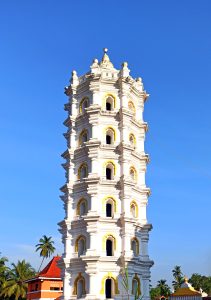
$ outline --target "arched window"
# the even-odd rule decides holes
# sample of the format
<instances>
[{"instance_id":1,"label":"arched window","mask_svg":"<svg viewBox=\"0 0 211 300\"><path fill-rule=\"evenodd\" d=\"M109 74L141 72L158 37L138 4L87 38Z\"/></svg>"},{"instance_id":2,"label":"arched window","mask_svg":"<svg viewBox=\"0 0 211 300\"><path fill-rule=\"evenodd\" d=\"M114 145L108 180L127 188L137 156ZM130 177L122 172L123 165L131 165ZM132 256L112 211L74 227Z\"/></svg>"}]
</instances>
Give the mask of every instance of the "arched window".
<instances>
[{"instance_id":1,"label":"arched window","mask_svg":"<svg viewBox=\"0 0 211 300\"><path fill-rule=\"evenodd\" d=\"M136 111L136 110L133 102L131 101L129 101L128 104L128 108L134 115Z\"/></svg>"},{"instance_id":2,"label":"arched window","mask_svg":"<svg viewBox=\"0 0 211 300\"><path fill-rule=\"evenodd\" d=\"M86 249L86 239L85 237L81 235L82 236L80 236L76 239L75 246L75 252L77 252L79 257L82 255L85 255Z\"/></svg>"},{"instance_id":3,"label":"arched window","mask_svg":"<svg viewBox=\"0 0 211 300\"><path fill-rule=\"evenodd\" d=\"M107 111L112 111L115 107L115 99L112 95L108 95L105 100L105 106Z\"/></svg>"},{"instance_id":4,"label":"arched window","mask_svg":"<svg viewBox=\"0 0 211 300\"><path fill-rule=\"evenodd\" d=\"M106 144L113 144L115 140L115 132L113 128L109 127L108 127L105 132L106 136Z\"/></svg>"},{"instance_id":5,"label":"arched window","mask_svg":"<svg viewBox=\"0 0 211 300\"><path fill-rule=\"evenodd\" d=\"M105 211L106 217L113 217L115 212L116 212L117 206L117 204L116 199L111 196L109 196L105 197L102 201L102 209L104 213Z\"/></svg>"},{"instance_id":6,"label":"arched window","mask_svg":"<svg viewBox=\"0 0 211 300\"><path fill-rule=\"evenodd\" d=\"M133 218L137 218L138 216L138 207L136 202L134 201L132 201L130 205L130 213Z\"/></svg>"},{"instance_id":7,"label":"arched window","mask_svg":"<svg viewBox=\"0 0 211 300\"><path fill-rule=\"evenodd\" d=\"M113 298L113 280L111 278L107 278L105 282L105 297L106 299L110 299Z\"/></svg>"},{"instance_id":8,"label":"arched window","mask_svg":"<svg viewBox=\"0 0 211 300\"><path fill-rule=\"evenodd\" d=\"M114 254L114 242L112 237L109 237L106 241L106 256L113 256Z\"/></svg>"},{"instance_id":9,"label":"arched window","mask_svg":"<svg viewBox=\"0 0 211 300\"><path fill-rule=\"evenodd\" d=\"M83 198L78 201L76 210L76 214L80 216L86 215L87 211L87 203L86 199Z\"/></svg>"},{"instance_id":10,"label":"arched window","mask_svg":"<svg viewBox=\"0 0 211 300\"><path fill-rule=\"evenodd\" d=\"M136 256L140 255L139 254L139 242L137 238L135 236L131 241L131 250L133 251L133 255Z\"/></svg>"},{"instance_id":11,"label":"arched window","mask_svg":"<svg viewBox=\"0 0 211 300\"><path fill-rule=\"evenodd\" d=\"M85 285L85 280L83 276L79 273L74 282L73 296L74 295L76 295L78 300L79 299L81 298L86 294Z\"/></svg>"},{"instance_id":12,"label":"arched window","mask_svg":"<svg viewBox=\"0 0 211 300\"><path fill-rule=\"evenodd\" d=\"M132 285L132 294L135 295L136 295L137 299L141 294L141 289L140 280L138 276L137 275L136 273L134 277L133 276Z\"/></svg>"},{"instance_id":13,"label":"arched window","mask_svg":"<svg viewBox=\"0 0 211 300\"><path fill-rule=\"evenodd\" d=\"M134 134L131 133L129 136L129 142L131 147L135 147L136 142Z\"/></svg>"},{"instance_id":14,"label":"arched window","mask_svg":"<svg viewBox=\"0 0 211 300\"><path fill-rule=\"evenodd\" d=\"M86 108L88 107L89 99L86 97L82 99L79 106L79 113L84 113Z\"/></svg>"},{"instance_id":15,"label":"arched window","mask_svg":"<svg viewBox=\"0 0 211 300\"><path fill-rule=\"evenodd\" d=\"M77 287L77 299L81 299L83 295L83 279L79 279L81 280L78 280Z\"/></svg>"},{"instance_id":16,"label":"arched window","mask_svg":"<svg viewBox=\"0 0 211 300\"><path fill-rule=\"evenodd\" d=\"M138 283L136 279L133 279L132 284L132 294L137 296L138 290Z\"/></svg>"},{"instance_id":17,"label":"arched window","mask_svg":"<svg viewBox=\"0 0 211 300\"><path fill-rule=\"evenodd\" d=\"M107 202L106 205L106 217L112 217L113 215L113 208L111 203Z\"/></svg>"},{"instance_id":18,"label":"arched window","mask_svg":"<svg viewBox=\"0 0 211 300\"><path fill-rule=\"evenodd\" d=\"M137 172L135 168L133 167L131 167L130 170L129 175L130 173L130 177L132 181L137 181Z\"/></svg>"},{"instance_id":19,"label":"arched window","mask_svg":"<svg viewBox=\"0 0 211 300\"><path fill-rule=\"evenodd\" d=\"M108 299L114 298L115 294L119 294L118 286L118 282L117 278L112 275L109 274L110 272L102 278L100 294L103 295L104 295L105 298Z\"/></svg>"},{"instance_id":20,"label":"arched window","mask_svg":"<svg viewBox=\"0 0 211 300\"><path fill-rule=\"evenodd\" d=\"M106 167L106 178L107 180L111 180L112 178L112 169L110 167Z\"/></svg>"},{"instance_id":21,"label":"arched window","mask_svg":"<svg viewBox=\"0 0 211 300\"><path fill-rule=\"evenodd\" d=\"M84 164L81 164L78 170L78 179L81 180L87 177L88 175L88 168L86 163L82 163Z\"/></svg>"},{"instance_id":22,"label":"arched window","mask_svg":"<svg viewBox=\"0 0 211 300\"><path fill-rule=\"evenodd\" d=\"M79 136L79 146L82 146L84 142L87 142L88 138L88 133L86 129L82 130L82 131Z\"/></svg>"},{"instance_id":23,"label":"arched window","mask_svg":"<svg viewBox=\"0 0 211 300\"><path fill-rule=\"evenodd\" d=\"M107 162L105 166L105 170L106 180L112 180L114 179L115 171L115 166L113 162Z\"/></svg>"}]
</instances>

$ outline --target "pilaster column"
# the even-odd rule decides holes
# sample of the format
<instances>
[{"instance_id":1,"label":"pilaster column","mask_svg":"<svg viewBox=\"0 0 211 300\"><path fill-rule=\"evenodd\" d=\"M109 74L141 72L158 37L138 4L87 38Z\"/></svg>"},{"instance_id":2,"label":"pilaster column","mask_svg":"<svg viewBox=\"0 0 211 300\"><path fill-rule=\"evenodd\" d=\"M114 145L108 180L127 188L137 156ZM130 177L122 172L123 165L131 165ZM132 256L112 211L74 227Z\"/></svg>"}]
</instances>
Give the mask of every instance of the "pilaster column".
<instances>
[{"instance_id":1,"label":"pilaster column","mask_svg":"<svg viewBox=\"0 0 211 300\"><path fill-rule=\"evenodd\" d=\"M149 287L150 280L150 276L149 275L145 276L147 275L143 275L142 278L142 285L141 290L142 288L141 292L143 296L143 300L150 300Z\"/></svg>"},{"instance_id":2,"label":"pilaster column","mask_svg":"<svg viewBox=\"0 0 211 300\"><path fill-rule=\"evenodd\" d=\"M71 293L71 291L73 284L71 281L72 281L70 273L66 270L64 275L63 282L63 292L64 298L62 299L67 300L69 300Z\"/></svg>"},{"instance_id":3,"label":"pilaster column","mask_svg":"<svg viewBox=\"0 0 211 300\"><path fill-rule=\"evenodd\" d=\"M149 236L148 232L142 232L141 235L141 253L143 257L143 258L147 259L149 258L148 253L148 246Z\"/></svg>"}]
</instances>

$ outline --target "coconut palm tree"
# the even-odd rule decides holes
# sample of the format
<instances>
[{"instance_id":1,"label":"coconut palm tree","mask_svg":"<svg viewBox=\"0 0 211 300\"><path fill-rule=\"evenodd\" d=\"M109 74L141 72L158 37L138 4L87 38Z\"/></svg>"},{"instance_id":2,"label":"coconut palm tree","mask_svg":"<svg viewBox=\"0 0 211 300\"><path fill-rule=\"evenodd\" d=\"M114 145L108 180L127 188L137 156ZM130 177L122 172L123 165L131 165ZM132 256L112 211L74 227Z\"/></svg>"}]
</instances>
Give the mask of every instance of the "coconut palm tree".
<instances>
[{"instance_id":1,"label":"coconut palm tree","mask_svg":"<svg viewBox=\"0 0 211 300\"><path fill-rule=\"evenodd\" d=\"M54 253L55 249L54 245L53 247L54 241L50 240L52 239L52 237L48 237L45 235L44 234L42 238L40 238L39 242L36 246L36 252L39 251L40 251L40 257L42 257L42 259L38 272L39 273L44 260L44 259L49 257Z\"/></svg>"},{"instance_id":2,"label":"coconut palm tree","mask_svg":"<svg viewBox=\"0 0 211 300\"><path fill-rule=\"evenodd\" d=\"M165 279L162 279L157 282L157 286L160 290L160 296L165 296L165 297L169 295L170 293L170 289L168 285L169 284L167 284Z\"/></svg>"},{"instance_id":3,"label":"coconut palm tree","mask_svg":"<svg viewBox=\"0 0 211 300\"><path fill-rule=\"evenodd\" d=\"M10 269L6 266L6 262L8 262L8 259L5 257L0 257L0 289L1 291L1 287L4 282L8 277L9 271Z\"/></svg>"},{"instance_id":4,"label":"coconut palm tree","mask_svg":"<svg viewBox=\"0 0 211 300\"><path fill-rule=\"evenodd\" d=\"M6 297L10 297L13 299L18 300L26 297L27 289L27 283L25 283L26 280L31 278L35 275L35 271L30 264L31 263L28 263L24 260L20 261L18 261L17 264L12 263L12 269L11 269L9 274L8 279L3 282L0 294L0 296Z\"/></svg>"},{"instance_id":5,"label":"coconut palm tree","mask_svg":"<svg viewBox=\"0 0 211 300\"><path fill-rule=\"evenodd\" d=\"M174 286L174 291L176 291L179 287L180 289L181 284L184 282L182 270L181 272L181 266L176 265L172 271L174 279L172 282L173 288Z\"/></svg>"}]
</instances>

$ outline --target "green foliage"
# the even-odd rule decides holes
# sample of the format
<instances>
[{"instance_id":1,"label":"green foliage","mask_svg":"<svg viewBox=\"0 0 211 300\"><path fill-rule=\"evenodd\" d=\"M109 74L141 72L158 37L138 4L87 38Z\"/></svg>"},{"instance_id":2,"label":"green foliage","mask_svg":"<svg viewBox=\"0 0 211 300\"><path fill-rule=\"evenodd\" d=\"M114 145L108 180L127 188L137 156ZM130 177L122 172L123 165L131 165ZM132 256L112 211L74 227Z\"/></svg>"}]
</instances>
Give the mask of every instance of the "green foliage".
<instances>
[{"instance_id":1,"label":"green foliage","mask_svg":"<svg viewBox=\"0 0 211 300\"><path fill-rule=\"evenodd\" d=\"M174 280L173 279L172 284L175 292L176 290L177 292L177 289L181 287L181 285L184 281L183 275L184 276L181 270L181 266L176 265L172 271Z\"/></svg>"},{"instance_id":2,"label":"green foliage","mask_svg":"<svg viewBox=\"0 0 211 300\"><path fill-rule=\"evenodd\" d=\"M40 265L38 272L39 272L43 263L44 259L49 257L54 253L55 249L54 245L53 247L54 241L50 240L52 239L52 237L48 237L45 235L44 234L42 238L40 238L39 242L36 246L36 252L39 251L40 251L40 257L44 257L43 258Z\"/></svg>"},{"instance_id":3,"label":"green foliage","mask_svg":"<svg viewBox=\"0 0 211 300\"><path fill-rule=\"evenodd\" d=\"M166 282L166 280L164 279L162 279L158 281L156 286L155 288L151 288L150 291L150 295L152 300L154 300L159 297L163 296L165 297L169 296L171 292L170 288Z\"/></svg>"},{"instance_id":4,"label":"green foliage","mask_svg":"<svg viewBox=\"0 0 211 300\"><path fill-rule=\"evenodd\" d=\"M152 300L154 300L158 297L160 297L160 288L158 287L154 287L156 288L151 288L150 291L150 296Z\"/></svg>"},{"instance_id":5,"label":"green foliage","mask_svg":"<svg viewBox=\"0 0 211 300\"><path fill-rule=\"evenodd\" d=\"M200 275L200 274L195 273L190 277L189 281L196 290L200 290L201 289L205 292L210 296L211 296L211 276L208 276L210 277Z\"/></svg>"},{"instance_id":6,"label":"green foliage","mask_svg":"<svg viewBox=\"0 0 211 300\"><path fill-rule=\"evenodd\" d=\"M8 274L8 278L3 282L1 289L0 296L4 296L2 297L7 298L18 300L21 299L25 299L27 290L27 283L24 281L35 276L35 270L31 267L30 263L28 263L24 260L20 261L19 260L17 264L12 263L12 270L11 268Z\"/></svg>"}]
</instances>

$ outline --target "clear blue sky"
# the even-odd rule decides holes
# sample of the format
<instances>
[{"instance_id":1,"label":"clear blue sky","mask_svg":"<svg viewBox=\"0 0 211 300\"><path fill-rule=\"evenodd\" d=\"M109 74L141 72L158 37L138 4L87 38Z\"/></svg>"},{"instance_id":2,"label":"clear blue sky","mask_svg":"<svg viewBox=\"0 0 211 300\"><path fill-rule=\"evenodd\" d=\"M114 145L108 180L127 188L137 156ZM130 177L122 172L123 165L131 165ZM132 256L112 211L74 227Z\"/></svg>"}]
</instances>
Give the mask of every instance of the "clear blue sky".
<instances>
[{"instance_id":1,"label":"clear blue sky","mask_svg":"<svg viewBox=\"0 0 211 300\"><path fill-rule=\"evenodd\" d=\"M1 206L0 229L0 251L12 261L25 258L35 266L39 264L39 256L34 251L34 246L43 234L50 235L56 240L58 254L62 252L57 224L64 216L62 204L59 198L59 188L64 182L64 172L61 166L62 160L59 155L67 148L62 134L65 130L62 123L66 116L62 106L67 100L62 90L68 83L72 70L76 69L80 75L88 71L93 58L101 59L103 47L108 47L110 57L117 68L124 61L128 61L132 76L143 78L146 90L151 95L145 109L145 119L149 125L145 148L152 158L147 172L147 183L152 191L148 207L148 218L154 227L150 237L149 249L151 257L155 262L152 272L153 282L161 278L167 278L171 282L171 270L176 264L181 265L185 274L189 275L194 272L211 275L211 241L210 237L211 195L211 139L210 135L211 125L211 4L211 0L167 0L99 1L11 0L0 2L0 130L1 137L0 158L0 192Z\"/></svg>"}]
</instances>

